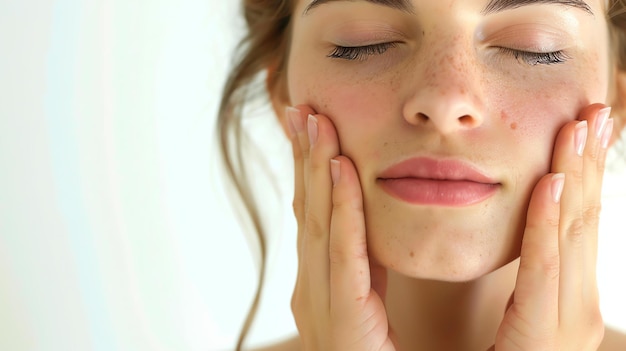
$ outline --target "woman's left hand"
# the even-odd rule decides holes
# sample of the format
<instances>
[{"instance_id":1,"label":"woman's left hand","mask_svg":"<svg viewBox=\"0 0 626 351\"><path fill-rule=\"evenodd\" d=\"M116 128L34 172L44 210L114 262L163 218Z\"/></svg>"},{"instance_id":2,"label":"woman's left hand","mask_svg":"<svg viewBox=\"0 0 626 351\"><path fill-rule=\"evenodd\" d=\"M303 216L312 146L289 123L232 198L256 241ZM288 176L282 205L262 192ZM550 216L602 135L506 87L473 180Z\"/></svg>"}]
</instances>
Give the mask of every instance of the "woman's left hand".
<instances>
[{"instance_id":1,"label":"woman's left hand","mask_svg":"<svg viewBox=\"0 0 626 351\"><path fill-rule=\"evenodd\" d=\"M604 326L600 311L596 277L596 267L598 232L602 180L608 142L611 136L613 122L608 117L610 111L600 104L594 104L583 109L578 120L566 124L557 135L552 164L552 173L541 178L534 190L530 201L521 251L520 266L512 299L498 331L493 349L500 351L517 350L521 351L560 350L597 350L603 338Z\"/></svg>"}]
</instances>

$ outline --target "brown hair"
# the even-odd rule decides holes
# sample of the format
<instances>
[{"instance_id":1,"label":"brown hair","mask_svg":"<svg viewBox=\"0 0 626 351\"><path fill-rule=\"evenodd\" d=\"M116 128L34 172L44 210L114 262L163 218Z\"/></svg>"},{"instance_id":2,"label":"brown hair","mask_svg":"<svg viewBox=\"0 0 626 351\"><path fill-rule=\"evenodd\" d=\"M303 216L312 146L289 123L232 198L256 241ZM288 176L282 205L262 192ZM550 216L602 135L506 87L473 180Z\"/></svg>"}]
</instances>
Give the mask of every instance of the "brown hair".
<instances>
[{"instance_id":1,"label":"brown hair","mask_svg":"<svg viewBox=\"0 0 626 351\"><path fill-rule=\"evenodd\" d=\"M284 80L282 76L286 69L290 38L290 22L295 0L243 0L243 13L246 23L246 34L240 43L235 54L237 61L228 78L224 88L218 115L219 151L227 175L234 187L238 204L242 205L256 235L260 256L259 277L254 298L237 343L237 351L241 349L250 329L259 305L262 290L264 285L267 256L266 249L266 234L257 202L254 197L247 173L243 145L246 137L242 125L242 110L247 101L261 93L263 87L272 90ZM626 71L626 0L609 0L607 13L617 69ZM272 73L260 88L257 77L269 69Z\"/></svg>"},{"instance_id":2,"label":"brown hair","mask_svg":"<svg viewBox=\"0 0 626 351\"><path fill-rule=\"evenodd\" d=\"M258 75L271 67L276 73L267 80L267 88L270 89L279 82L279 77L286 63L286 55L289 38L289 26L293 0L243 0L243 12L247 27L245 36L240 43L235 55L238 59L227 80L220 105L217 125L220 153L226 174L232 182L237 198L256 234L260 256L259 277L253 301L239 337L236 349L240 351L251 326L258 308L264 284L267 258L266 235L259 209L250 184L246 165L244 161L243 146L245 135L242 126L242 113L245 103L261 91L253 84Z\"/></svg>"},{"instance_id":3,"label":"brown hair","mask_svg":"<svg viewBox=\"0 0 626 351\"><path fill-rule=\"evenodd\" d=\"M618 69L622 70L626 70L626 0L610 0L608 3L607 17L611 25L610 29L612 41L612 45L614 52L614 57Z\"/></svg>"}]
</instances>

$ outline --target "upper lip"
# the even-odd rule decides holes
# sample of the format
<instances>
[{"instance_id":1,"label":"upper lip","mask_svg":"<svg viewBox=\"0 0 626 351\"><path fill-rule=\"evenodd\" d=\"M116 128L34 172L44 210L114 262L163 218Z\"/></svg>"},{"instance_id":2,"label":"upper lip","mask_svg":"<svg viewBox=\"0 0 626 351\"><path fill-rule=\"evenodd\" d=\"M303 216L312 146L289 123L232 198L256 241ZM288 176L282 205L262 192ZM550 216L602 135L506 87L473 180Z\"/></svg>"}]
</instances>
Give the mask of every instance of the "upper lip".
<instances>
[{"instance_id":1,"label":"upper lip","mask_svg":"<svg viewBox=\"0 0 626 351\"><path fill-rule=\"evenodd\" d=\"M498 182L487 175L476 166L464 161L449 159L437 159L422 157L417 157L406 160L396 164L383 171L379 177L381 179L419 178L424 179L458 181L468 181L489 184L498 184Z\"/></svg>"}]
</instances>

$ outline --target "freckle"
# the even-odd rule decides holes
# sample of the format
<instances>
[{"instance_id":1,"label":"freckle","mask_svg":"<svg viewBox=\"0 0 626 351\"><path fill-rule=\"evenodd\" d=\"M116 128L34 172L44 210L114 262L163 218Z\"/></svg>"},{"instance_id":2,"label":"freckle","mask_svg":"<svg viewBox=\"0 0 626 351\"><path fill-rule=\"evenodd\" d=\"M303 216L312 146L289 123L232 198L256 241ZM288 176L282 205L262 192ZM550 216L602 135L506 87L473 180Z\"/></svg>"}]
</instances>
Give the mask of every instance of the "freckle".
<instances>
[{"instance_id":1,"label":"freckle","mask_svg":"<svg viewBox=\"0 0 626 351\"><path fill-rule=\"evenodd\" d=\"M388 142L385 142L384 145L384 147L387 147L388 146Z\"/></svg>"},{"instance_id":2,"label":"freckle","mask_svg":"<svg viewBox=\"0 0 626 351\"><path fill-rule=\"evenodd\" d=\"M502 110L501 113L501 118L503 121L508 119L508 116L504 110Z\"/></svg>"},{"instance_id":3,"label":"freckle","mask_svg":"<svg viewBox=\"0 0 626 351\"><path fill-rule=\"evenodd\" d=\"M410 253L410 257L414 257L415 255L415 254L412 250Z\"/></svg>"},{"instance_id":4,"label":"freckle","mask_svg":"<svg viewBox=\"0 0 626 351\"><path fill-rule=\"evenodd\" d=\"M512 130L516 130L518 126L517 123L513 122L515 123L512 123L511 122L510 127Z\"/></svg>"}]
</instances>

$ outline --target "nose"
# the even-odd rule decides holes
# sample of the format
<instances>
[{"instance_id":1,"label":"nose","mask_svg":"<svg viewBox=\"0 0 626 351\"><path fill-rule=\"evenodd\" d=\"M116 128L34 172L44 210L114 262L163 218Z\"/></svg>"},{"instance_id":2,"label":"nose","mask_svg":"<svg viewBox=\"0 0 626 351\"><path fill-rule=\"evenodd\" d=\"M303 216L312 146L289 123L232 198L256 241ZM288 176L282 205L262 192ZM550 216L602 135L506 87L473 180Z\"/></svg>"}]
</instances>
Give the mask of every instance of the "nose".
<instances>
[{"instance_id":1,"label":"nose","mask_svg":"<svg viewBox=\"0 0 626 351\"><path fill-rule=\"evenodd\" d=\"M443 135L479 127L483 122L483 103L480 88L480 75L476 61L469 53L468 49L448 47L442 49L438 54L432 55L430 59L423 60L417 65L416 74L417 78L413 80L413 94L406 103L403 109L404 118L409 124L419 126L430 126Z\"/></svg>"}]
</instances>

